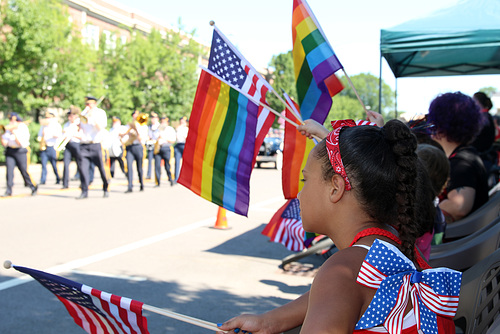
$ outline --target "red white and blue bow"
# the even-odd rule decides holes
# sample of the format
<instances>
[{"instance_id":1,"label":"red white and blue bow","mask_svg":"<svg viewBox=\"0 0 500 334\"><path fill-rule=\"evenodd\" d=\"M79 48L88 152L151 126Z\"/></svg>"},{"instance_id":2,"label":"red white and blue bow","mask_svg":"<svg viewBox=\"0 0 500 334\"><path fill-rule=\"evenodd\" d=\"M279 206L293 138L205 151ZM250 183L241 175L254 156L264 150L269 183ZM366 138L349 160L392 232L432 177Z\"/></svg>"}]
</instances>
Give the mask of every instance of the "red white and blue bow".
<instances>
[{"instance_id":1,"label":"red white and blue bow","mask_svg":"<svg viewBox=\"0 0 500 334\"><path fill-rule=\"evenodd\" d=\"M427 269L420 272L416 270L414 264L393 245L377 239L371 247L363 263L356 282L371 288L378 289L370 305L356 325L356 329L365 329L377 326L382 324L390 334L399 334L402 330L406 307L410 299L412 304L417 328L426 334L438 334L437 315L448 317L453 317L457 311L461 282L462 273L457 271L446 268Z\"/></svg>"}]
</instances>

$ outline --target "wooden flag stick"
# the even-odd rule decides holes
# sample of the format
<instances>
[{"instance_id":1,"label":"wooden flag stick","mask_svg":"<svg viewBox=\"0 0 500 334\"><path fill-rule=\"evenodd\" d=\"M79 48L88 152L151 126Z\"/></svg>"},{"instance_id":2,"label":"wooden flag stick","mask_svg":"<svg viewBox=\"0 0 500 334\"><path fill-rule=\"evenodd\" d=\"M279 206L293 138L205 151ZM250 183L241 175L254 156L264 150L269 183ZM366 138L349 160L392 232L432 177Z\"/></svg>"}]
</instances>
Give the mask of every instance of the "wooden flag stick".
<instances>
[{"instance_id":1,"label":"wooden flag stick","mask_svg":"<svg viewBox=\"0 0 500 334\"><path fill-rule=\"evenodd\" d=\"M268 110L277 116L283 118L283 119L296 127L300 125L278 112L271 108L267 105L255 99L238 88L234 86L208 69L207 69L202 66L199 67L201 68L208 73L237 91L242 94L254 103L259 105Z\"/></svg>"},{"instance_id":2,"label":"wooden flag stick","mask_svg":"<svg viewBox=\"0 0 500 334\"><path fill-rule=\"evenodd\" d=\"M343 67L342 70L348 81L348 82L354 91L356 96L358 100L362 106L366 114L368 115L368 112L357 91L354 86L350 78L347 74Z\"/></svg>"},{"instance_id":3,"label":"wooden flag stick","mask_svg":"<svg viewBox=\"0 0 500 334\"><path fill-rule=\"evenodd\" d=\"M144 310L159 314L168 317L194 325L211 330L216 331L221 331L215 323L211 323L206 321L170 311L152 306L143 303L142 309Z\"/></svg>"}]
</instances>

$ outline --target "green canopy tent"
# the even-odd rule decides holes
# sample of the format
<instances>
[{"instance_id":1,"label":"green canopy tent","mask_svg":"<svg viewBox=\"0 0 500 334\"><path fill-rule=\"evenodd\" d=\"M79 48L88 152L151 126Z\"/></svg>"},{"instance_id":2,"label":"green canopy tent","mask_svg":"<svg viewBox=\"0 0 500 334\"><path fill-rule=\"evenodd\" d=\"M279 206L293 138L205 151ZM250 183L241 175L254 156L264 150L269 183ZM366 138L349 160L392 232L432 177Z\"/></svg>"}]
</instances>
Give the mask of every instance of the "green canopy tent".
<instances>
[{"instance_id":1,"label":"green canopy tent","mask_svg":"<svg viewBox=\"0 0 500 334\"><path fill-rule=\"evenodd\" d=\"M381 29L381 39L380 48L381 52L380 73L380 81L382 76L382 58L385 58L396 79L402 77L417 77L492 74L500 74L500 0L467 0L458 2L455 6L437 11L426 17L409 21L389 29Z\"/></svg>"}]
</instances>

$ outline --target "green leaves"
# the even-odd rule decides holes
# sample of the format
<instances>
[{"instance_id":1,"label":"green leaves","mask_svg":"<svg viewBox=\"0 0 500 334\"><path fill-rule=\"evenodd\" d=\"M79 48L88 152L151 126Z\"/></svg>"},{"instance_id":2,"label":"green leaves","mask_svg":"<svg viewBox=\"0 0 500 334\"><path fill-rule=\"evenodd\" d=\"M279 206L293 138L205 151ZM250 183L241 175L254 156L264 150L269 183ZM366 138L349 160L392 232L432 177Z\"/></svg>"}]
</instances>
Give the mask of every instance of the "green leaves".
<instances>
[{"instance_id":1,"label":"green leaves","mask_svg":"<svg viewBox=\"0 0 500 334\"><path fill-rule=\"evenodd\" d=\"M102 106L110 116L115 115L128 119L132 110L137 109L147 112L153 111L176 118L189 114L197 85L198 73L198 59L205 53L191 35L180 30L166 33L153 30L148 36L136 31L131 31L131 39L123 43L116 31L104 31L99 38L99 50L82 41L81 34L82 27L72 26L67 9L57 0L11 0L0 2L0 108L5 111L15 111L24 116L34 117L47 107L57 107L66 108L72 105L82 106L84 98L88 93L98 97L105 95Z\"/></svg>"}]
</instances>

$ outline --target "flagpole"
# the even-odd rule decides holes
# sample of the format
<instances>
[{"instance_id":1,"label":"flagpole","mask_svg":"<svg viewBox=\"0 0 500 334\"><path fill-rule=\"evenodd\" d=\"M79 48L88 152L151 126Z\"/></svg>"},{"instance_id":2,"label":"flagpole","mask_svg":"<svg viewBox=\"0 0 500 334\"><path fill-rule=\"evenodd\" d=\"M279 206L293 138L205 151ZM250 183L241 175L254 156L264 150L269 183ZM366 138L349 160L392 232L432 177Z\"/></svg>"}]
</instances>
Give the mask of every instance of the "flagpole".
<instances>
[{"instance_id":1,"label":"flagpole","mask_svg":"<svg viewBox=\"0 0 500 334\"><path fill-rule=\"evenodd\" d=\"M299 125L287 117L278 112L271 108L267 105L255 99L251 96L242 91L238 88L233 86L233 85L217 75L208 69L200 65L200 68L216 78L242 94L254 103L259 105L267 109L274 114L279 117L283 118L283 119L296 127L300 126Z\"/></svg>"},{"instance_id":2,"label":"flagpole","mask_svg":"<svg viewBox=\"0 0 500 334\"><path fill-rule=\"evenodd\" d=\"M303 124L304 123L302 118L300 114L298 114L291 109L282 98L267 81L256 69L252 68L255 72L258 75L267 83L267 87L270 91L274 93L276 97L280 100L280 102L284 104L287 109ZM217 32L223 38L225 42L231 46L231 48L240 58L241 59L245 60L246 63L250 65L250 64L246 59L227 38L215 25L215 23L212 19L209 23Z\"/></svg>"},{"instance_id":3,"label":"flagpole","mask_svg":"<svg viewBox=\"0 0 500 334\"><path fill-rule=\"evenodd\" d=\"M170 311L160 308L148 305L144 303L142 307L144 311L145 310L171 318L181 321L204 328L215 331L221 331L221 329L217 327L215 323L208 322L203 320L188 316Z\"/></svg>"},{"instance_id":4,"label":"flagpole","mask_svg":"<svg viewBox=\"0 0 500 334\"><path fill-rule=\"evenodd\" d=\"M362 106L367 116L368 116L368 112L358 93L351 80L344 69L343 67L342 70L347 79L349 84L354 91L355 94L358 100Z\"/></svg>"}]
</instances>

